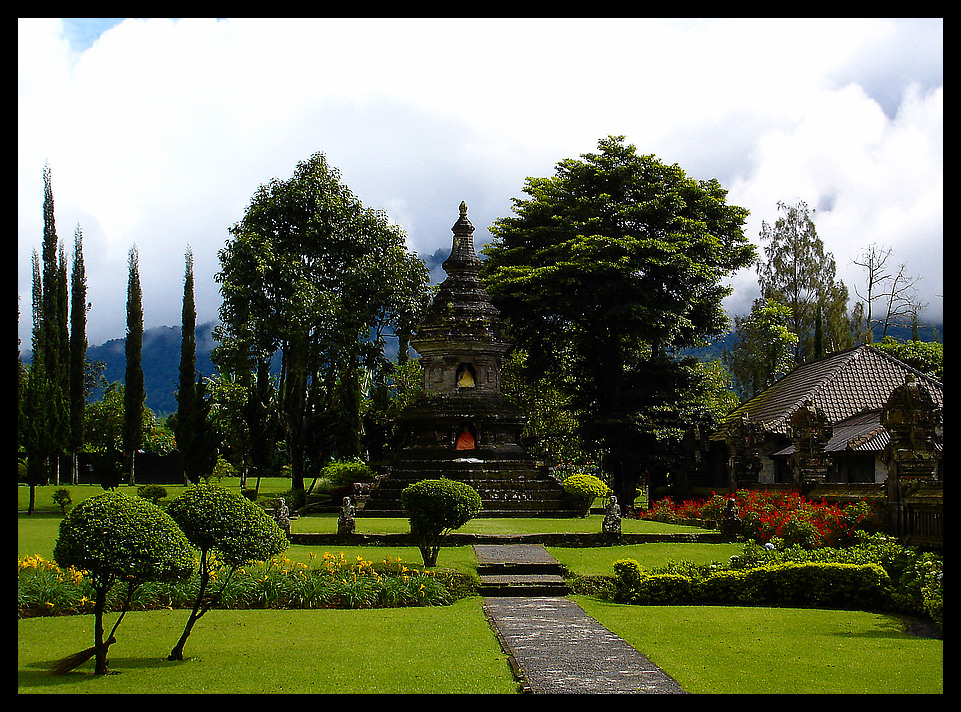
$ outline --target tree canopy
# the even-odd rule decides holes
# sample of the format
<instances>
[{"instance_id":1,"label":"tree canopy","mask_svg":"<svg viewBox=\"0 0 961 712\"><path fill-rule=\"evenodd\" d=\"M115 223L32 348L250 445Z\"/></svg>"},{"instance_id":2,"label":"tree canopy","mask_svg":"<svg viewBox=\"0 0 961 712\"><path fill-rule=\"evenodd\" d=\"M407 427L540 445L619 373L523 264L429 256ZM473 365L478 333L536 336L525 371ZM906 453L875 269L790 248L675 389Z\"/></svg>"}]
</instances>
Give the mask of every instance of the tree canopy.
<instances>
[{"instance_id":1,"label":"tree canopy","mask_svg":"<svg viewBox=\"0 0 961 712\"><path fill-rule=\"evenodd\" d=\"M341 181L339 172L319 153L298 164L292 177L285 181L275 179L257 189L241 221L231 228L232 238L220 252L221 270L217 277L223 298L216 358L222 372L235 372L251 383L250 392L260 399L249 409L262 415L273 403L289 449L294 490L303 490L303 469L309 457L319 466L328 457L350 458L359 454L361 367L374 369L383 356L387 331L409 332L426 303L429 274L425 264L405 247L403 230L389 222L385 213L365 207ZM276 390L264 386L274 356L281 358Z\"/></svg>"},{"instance_id":2,"label":"tree canopy","mask_svg":"<svg viewBox=\"0 0 961 712\"><path fill-rule=\"evenodd\" d=\"M650 465L649 454L663 438L662 426L672 428L685 420L677 402L682 388L697 388L699 374L674 356L677 349L699 345L707 337L722 333L729 324L721 303L730 291L723 278L755 261L754 249L742 233L747 210L726 204L727 191L715 180L694 180L676 165L665 164L652 155L641 155L620 136L600 140L597 152L559 161L553 177L528 178L523 191L529 198L513 200L514 216L500 219L490 228L495 240L487 247L481 275L519 345L527 352L526 366L530 374L548 374L565 384L584 439L608 454L607 467L621 502L631 504L638 475Z\"/></svg>"},{"instance_id":3,"label":"tree canopy","mask_svg":"<svg viewBox=\"0 0 961 712\"><path fill-rule=\"evenodd\" d=\"M847 312L848 290L842 281L836 279L836 265L833 255L825 250L814 223L813 211L802 201L795 204L778 203L779 218L772 224L763 221L760 236L764 244L765 260L758 260L757 267L762 297L789 307L788 326L798 337L795 347L795 360L798 364L854 345L852 325Z\"/></svg>"}]
</instances>

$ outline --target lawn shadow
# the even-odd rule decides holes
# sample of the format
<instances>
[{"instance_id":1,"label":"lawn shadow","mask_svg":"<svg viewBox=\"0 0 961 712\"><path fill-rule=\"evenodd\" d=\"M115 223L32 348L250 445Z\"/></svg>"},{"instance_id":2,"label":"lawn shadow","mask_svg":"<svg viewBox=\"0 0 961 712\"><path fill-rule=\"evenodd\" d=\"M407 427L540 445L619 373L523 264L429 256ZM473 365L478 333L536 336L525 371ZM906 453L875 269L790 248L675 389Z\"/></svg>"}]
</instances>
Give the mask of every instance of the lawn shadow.
<instances>
[{"instance_id":1,"label":"lawn shadow","mask_svg":"<svg viewBox=\"0 0 961 712\"><path fill-rule=\"evenodd\" d=\"M95 661L92 658L64 675L53 675L50 671L59 660L39 661L25 664L18 672L18 688L24 689L34 687L50 687L54 686L65 687L100 679L94 672ZM158 658L127 656L110 656L108 660L109 670L108 675L121 674L126 671L149 669L176 664L164 658Z\"/></svg>"}]
</instances>

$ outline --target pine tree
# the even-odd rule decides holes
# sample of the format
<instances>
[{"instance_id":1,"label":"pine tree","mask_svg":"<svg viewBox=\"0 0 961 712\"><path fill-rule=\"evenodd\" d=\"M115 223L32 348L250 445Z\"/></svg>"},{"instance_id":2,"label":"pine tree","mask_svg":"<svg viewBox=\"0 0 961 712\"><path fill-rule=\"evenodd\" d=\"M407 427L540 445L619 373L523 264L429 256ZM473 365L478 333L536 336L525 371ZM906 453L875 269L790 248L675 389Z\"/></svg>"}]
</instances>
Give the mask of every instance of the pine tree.
<instances>
[{"instance_id":1,"label":"pine tree","mask_svg":"<svg viewBox=\"0 0 961 712\"><path fill-rule=\"evenodd\" d=\"M777 207L781 215L773 225L763 221L760 236L764 246L766 261L758 260L757 268L762 299L771 299L790 308L788 327L799 337L795 349L795 362L800 363L854 345L847 313L848 290L842 281L836 281L836 267L833 255L825 252L823 242L818 236L812 215L814 211L802 201L793 206L779 201Z\"/></svg>"}]
</instances>

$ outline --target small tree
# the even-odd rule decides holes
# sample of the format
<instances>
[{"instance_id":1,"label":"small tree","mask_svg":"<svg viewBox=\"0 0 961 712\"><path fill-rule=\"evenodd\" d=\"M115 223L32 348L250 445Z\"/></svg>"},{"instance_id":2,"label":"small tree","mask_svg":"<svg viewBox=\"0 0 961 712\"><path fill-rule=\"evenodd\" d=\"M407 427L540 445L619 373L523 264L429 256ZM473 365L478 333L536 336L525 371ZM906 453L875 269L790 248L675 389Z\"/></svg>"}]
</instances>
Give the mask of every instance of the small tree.
<instances>
[{"instance_id":1,"label":"small tree","mask_svg":"<svg viewBox=\"0 0 961 712\"><path fill-rule=\"evenodd\" d=\"M55 491L52 497L54 501L61 509L63 514L66 514L66 510L72 503L72 498L69 489L61 488Z\"/></svg>"},{"instance_id":2,"label":"small tree","mask_svg":"<svg viewBox=\"0 0 961 712\"><path fill-rule=\"evenodd\" d=\"M282 552L288 547L288 540L277 524L265 511L243 496L218 486L198 484L190 487L169 505L168 512L182 529L190 543L200 551L200 582L195 601L181 637L168 656L168 660L182 660L184 646L196 622L216 604L233 575L239 567L255 561L262 561ZM226 566L228 570L216 592L208 592L215 555L218 562Z\"/></svg>"},{"instance_id":3,"label":"small tree","mask_svg":"<svg viewBox=\"0 0 961 712\"><path fill-rule=\"evenodd\" d=\"M59 567L72 567L89 573L95 594L94 617L94 646L62 660L52 671L62 674L78 666L91 657L96 656L95 672L99 675L108 673L107 650L115 640L115 634L137 588L148 580L174 580L188 577L194 569L194 557L189 542L175 522L160 508L144 499L108 492L85 500L72 509L61 522L59 535L54 547L54 557ZM108 592L118 582L127 585L120 614L108 636L104 635L104 617Z\"/></svg>"},{"instance_id":4,"label":"small tree","mask_svg":"<svg viewBox=\"0 0 961 712\"><path fill-rule=\"evenodd\" d=\"M402 507L409 517L411 533L421 552L425 566L435 566L442 541L451 531L464 525L482 509L482 502L479 494L473 487L461 482L442 478L421 481L407 487L401 493Z\"/></svg>"}]
</instances>

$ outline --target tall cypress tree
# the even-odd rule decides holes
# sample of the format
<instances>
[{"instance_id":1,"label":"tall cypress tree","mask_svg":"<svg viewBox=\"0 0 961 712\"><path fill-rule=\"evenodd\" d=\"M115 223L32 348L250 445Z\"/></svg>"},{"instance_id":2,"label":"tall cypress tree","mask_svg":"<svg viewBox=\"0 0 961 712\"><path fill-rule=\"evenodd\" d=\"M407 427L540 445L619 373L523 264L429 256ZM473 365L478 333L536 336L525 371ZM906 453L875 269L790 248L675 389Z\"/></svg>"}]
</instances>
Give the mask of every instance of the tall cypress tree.
<instances>
[{"instance_id":1,"label":"tall cypress tree","mask_svg":"<svg viewBox=\"0 0 961 712\"><path fill-rule=\"evenodd\" d=\"M42 350L39 354L43 361L47 378L57 383L62 373L62 331L60 327L61 304L59 298L60 266L58 262L58 251L59 243L56 230L50 165L44 165L44 198L43 207L44 225L41 258L42 262L42 286L41 309Z\"/></svg>"},{"instance_id":2,"label":"tall cypress tree","mask_svg":"<svg viewBox=\"0 0 961 712\"><path fill-rule=\"evenodd\" d=\"M145 399L144 378L142 363L143 323L142 296L139 273L138 253L135 245L129 251L127 303L127 328L125 346L126 363L124 393L123 449L129 459L132 485L135 479L134 467L136 451L142 446L144 422L143 411Z\"/></svg>"},{"instance_id":3,"label":"tall cypress tree","mask_svg":"<svg viewBox=\"0 0 961 712\"><path fill-rule=\"evenodd\" d=\"M193 403L193 394L196 376L196 316L194 295L193 259L189 246L185 255L185 270L182 315L182 339L179 375L178 406L178 420L187 418L189 409Z\"/></svg>"},{"instance_id":4,"label":"tall cypress tree","mask_svg":"<svg viewBox=\"0 0 961 712\"><path fill-rule=\"evenodd\" d=\"M195 483L211 474L217 462L219 443L210 416L211 401L201 375L196 374L196 318L192 253L188 248L185 258L185 271L182 316L182 338L179 387L177 396L178 408L175 424L175 433L178 447L183 457L184 470L188 481Z\"/></svg>"},{"instance_id":5,"label":"tall cypress tree","mask_svg":"<svg viewBox=\"0 0 961 712\"><path fill-rule=\"evenodd\" d=\"M79 451L83 443L83 424L86 398L85 375L86 352L88 344L86 334L87 289L82 247L82 231L78 223L74 237L74 250L71 277L70 345L70 359L69 374L70 430L69 443L71 450L75 453Z\"/></svg>"}]
</instances>

